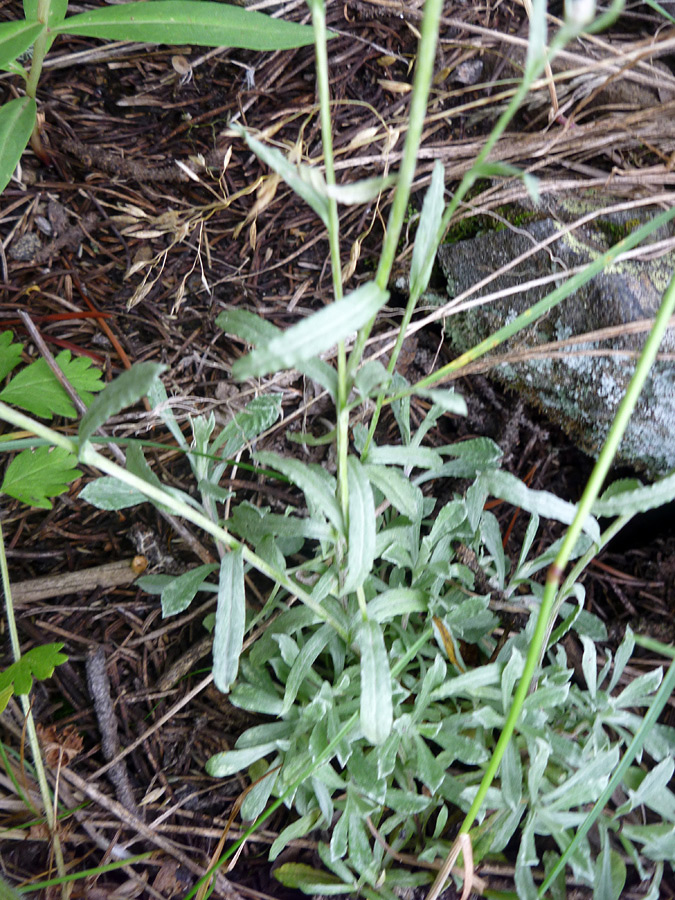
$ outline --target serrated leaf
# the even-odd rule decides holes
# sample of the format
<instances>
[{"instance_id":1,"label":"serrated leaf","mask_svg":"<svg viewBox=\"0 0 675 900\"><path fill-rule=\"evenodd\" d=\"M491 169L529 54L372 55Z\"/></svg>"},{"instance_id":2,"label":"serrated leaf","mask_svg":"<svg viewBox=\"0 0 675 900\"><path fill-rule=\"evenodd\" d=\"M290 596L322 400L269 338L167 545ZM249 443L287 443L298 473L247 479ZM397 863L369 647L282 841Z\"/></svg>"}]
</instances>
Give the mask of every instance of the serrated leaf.
<instances>
[{"instance_id":1,"label":"serrated leaf","mask_svg":"<svg viewBox=\"0 0 675 900\"><path fill-rule=\"evenodd\" d=\"M81 476L81 472L76 468L77 458L63 448L42 446L33 450L27 449L18 454L10 463L6 470L0 491L5 493L31 506L51 510L52 504L49 499L64 493L72 482Z\"/></svg>"},{"instance_id":2,"label":"serrated leaf","mask_svg":"<svg viewBox=\"0 0 675 900\"><path fill-rule=\"evenodd\" d=\"M23 348L23 344L13 343L13 334L10 330L0 333L0 381L4 379L20 361Z\"/></svg>"},{"instance_id":3,"label":"serrated leaf","mask_svg":"<svg viewBox=\"0 0 675 900\"><path fill-rule=\"evenodd\" d=\"M361 653L360 669L361 676L360 723L364 737L374 745L382 744L391 732L393 720L392 689L392 681L387 652L382 631L378 623L369 619L360 623L357 637Z\"/></svg>"},{"instance_id":4,"label":"serrated leaf","mask_svg":"<svg viewBox=\"0 0 675 900\"><path fill-rule=\"evenodd\" d=\"M259 12L206 0L199 2L185 2L181 0L139 0L141 1L97 8L66 19L53 30L60 33L115 40L201 46L223 46L262 51L289 49L313 44L313 29L307 26L272 18Z\"/></svg>"},{"instance_id":5,"label":"serrated leaf","mask_svg":"<svg viewBox=\"0 0 675 900\"><path fill-rule=\"evenodd\" d=\"M350 455L348 459L347 468L349 497L348 516L349 521L348 532L347 569L342 590L343 595L349 594L361 586L371 572L375 555L376 533L375 508L371 486L366 472L358 459Z\"/></svg>"},{"instance_id":6,"label":"serrated leaf","mask_svg":"<svg viewBox=\"0 0 675 900\"><path fill-rule=\"evenodd\" d=\"M4 191L12 176L27 144L36 122L37 108L35 100L29 97L21 97L10 101L0 109L0 192Z\"/></svg>"},{"instance_id":7,"label":"serrated leaf","mask_svg":"<svg viewBox=\"0 0 675 900\"><path fill-rule=\"evenodd\" d=\"M204 564L172 579L170 583L161 592L162 614L164 618L180 613L188 607L202 584L210 574L219 567L215 564Z\"/></svg>"},{"instance_id":8,"label":"serrated leaf","mask_svg":"<svg viewBox=\"0 0 675 900\"><path fill-rule=\"evenodd\" d=\"M80 493L79 497L99 509L112 511L130 508L148 501L147 497L139 491L111 476L106 476L98 478L86 485Z\"/></svg>"},{"instance_id":9,"label":"serrated leaf","mask_svg":"<svg viewBox=\"0 0 675 900\"><path fill-rule=\"evenodd\" d=\"M0 692L5 692L9 688L10 694L25 695L29 693L33 685L33 680L44 680L52 676L55 667L67 661L68 657L59 651L63 648L63 643L53 643L35 647L23 654L20 659L0 673Z\"/></svg>"},{"instance_id":10,"label":"serrated leaf","mask_svg":"<svg viewBox=\"0 0 675 900\"><path fill-rule=\"evenodd\" d=\"M0 399L26 410L39 418L51 419L54 415L72 418L76 417L76 411L70 398L44 359L39 359L21 370L0 393ZM70 351L63 351L55 358L55 362L86 405L93 401L93 392L102 390L101 373L86 357L72 358Z\"/></svg>"},{"instance_id":11,"label":"serrated leaf","mask_svg":"<svg viewBox=\"0 0 675 900\"><path fill-rule=\"evenodd\" d=\"M387 302L389 294L373 282L368 282L344 298L303 319L298 323L233 364L232 373L235 378L261 377L272 372L294 368L328 350L370 321Z\"/></svg>"},{"instance_id":12,"label":"serrated leaf","mask_svg":"<svg viewBox=\"0 0 675 900\"><path fill-rule=\"evenodd\" d=\"M430 184L425 195L415 238L413 253L410 270L410 294L419 297L427 287L436 257L436 252L438 248L438 234L444 208L444 169L442 164L438 159L434 165Z\"/></svg>"},{"instance_id":13,"label":"serrated leaf","mask_svg":"<svg viewBox=\"0 0 675 900\"><path fill-rule=\"evenodd\" d=\"M157 363L145 362L136 364L107 385L92 403L80 422L79 431L79 438L83 445L109 418L129 406L135 403L147 394L152 384L167 367Z\"/></svg>"},{"instance_id":14,"label":"serrated leaf","mask_svg":"<svg viewBox=\"0 0 675 900\"><path fill-rule=\"evenodd\" d=\"M242 551L238 549L224 555L221 561L213 649L213 674L215 686L223 693L228 693L237 675L240 656L244 640L246 609L244 574Z\"/></svg>"}]
</instances>

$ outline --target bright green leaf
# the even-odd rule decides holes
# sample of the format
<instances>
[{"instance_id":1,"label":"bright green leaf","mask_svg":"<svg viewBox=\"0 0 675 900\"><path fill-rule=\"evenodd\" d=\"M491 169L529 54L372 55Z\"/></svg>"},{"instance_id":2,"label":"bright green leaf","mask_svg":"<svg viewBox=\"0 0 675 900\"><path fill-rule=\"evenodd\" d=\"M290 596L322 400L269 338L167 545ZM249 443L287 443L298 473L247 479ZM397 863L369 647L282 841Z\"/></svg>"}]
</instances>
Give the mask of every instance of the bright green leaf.
<instances>
[{"instance_id":1,"label":"bright green leaf","mask_svg":"<svg viewBox=\"0 0 675 900\"><path fill-rule=\"evenodd\" d=\"M29 97L21 97L10 101L0 109L0 192L4 191L12 176L27 144L36 122L37 108L35 100Z\"/></svg>"},{"instance_id":2,"label":"bright green leaf","mask_svg":"<svg viewBox=\"0 0 675 900\"><path fill-rule=\"evenodd\" d=\"M6 402L27 410L37 417L50 419L55 415L73 418L76 414L72 401L51 370L44 359L39 359L20 371L0 393L0 398ZM55 359L58 366L85 404L90 404L93 399L93 392L102 390L101 372L93 366L87 357L72 358L69 351L63 351Z\"/></svg>"},{"instance_id":3,"label":"bright green leaf","mask_svg":"<svg viewBox=\"0 0 675 900\"><path fill-rule=\"evenodd\" d=\"M39 21L20 21L4 22L0 24L0 69L5 67L28 49L45 28Z\"/></svg>"},{"instance_id":4,"label":"bright green leaf","mask_svg":"<svg viewBox=\"0 0 675 900\"><path fill-rule=\"evenodd\" d=\"M63 448L42 446L33 450L27 449L18 454L10 463L6 470L0 490L5 493L31 506L50 510L53 506L49 499L67 491L69 484L82 475L76 467L77 458Z\"/></svg>"},{"instance_id":5,"label":"bright green leaf","mask_svg":"<svg viewBox=\"0 0 675 900\"><path fill-rule=\"evenodd\" d=\"M34 679L43 680L51 677L55 667L67 661L68 657L59 652L63 647L63 643L53 643L35 647L23 654L20 659L0 673L0 692L5 692L8 687L11 693L22 695L28 694L32 687Z\"/></svg>"},{"instance_id":6,"label":"bright green leaf","mask_svg":"<svg viewBox=\"0 0 675 900\"><path fill-rule=\"evenodd\" d=\"M274 877L283 885L289 888L298 889L304 893L330 896L336 894L344 894L353 892L355 885L343 883L339 878L323 870L315 869L305 863L286 863L273 870Z\"/></svg>"},{"instance_id":7,"label":"bright green leaf","mask_svg":"<svg viewBox=\"0 0 675 900\"><path fill-rule=\"evenodd\" d=\"M20 361L23 348L23 344L13 343L13 334L10 330L0 333L0 381L4 379Z\"/></svg>"},{"instance_id":8,"label":"bright green leaf","mask_svg":"<svg viewBox=\"0 0 675 900\"><path fill-rule=\"evenodd\" d=\"M310 27L277 19L239 7L206 0L183 2L179 0L139 0L141 1L97 8L68 18L55 28L55 32L112 40L205 46L222 46L261 51L288 49L313 44L313 31Z\"/></svg>"}]
</instances>

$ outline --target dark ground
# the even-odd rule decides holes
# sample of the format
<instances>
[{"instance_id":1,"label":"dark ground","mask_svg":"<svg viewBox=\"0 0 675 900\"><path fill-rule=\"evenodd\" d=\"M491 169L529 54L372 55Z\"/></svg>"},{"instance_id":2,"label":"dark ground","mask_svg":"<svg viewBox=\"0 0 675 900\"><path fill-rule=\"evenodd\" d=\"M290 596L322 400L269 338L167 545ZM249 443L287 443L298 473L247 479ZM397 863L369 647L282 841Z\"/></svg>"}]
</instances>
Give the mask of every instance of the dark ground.
<instances>
[{"instance_id":1,"label":"dark ground","mask_svg":"<svg viewBox=\"0 0 675 900\"><path fill-rule=\"evenodd\" d=\"M86 354L112 378L130 363L151 359L168 363L167 390L182 397L182 413L213 410L225 414L243 389L230 387L227 373L242 347L223 337L213 322L220 311L235 305L254 309L283 328L330 297L326 241L312 214L282 185L254 207L259 177L270 177L241 142L226 134L228 120L238 112L241 121L310 158L320 153L311 48L265 55L188 48L121 48L116 56L93 40L73 39L56 43L39 92L50 165L26 154L19 179L3 193L0 224L6 258L0 301L0 331L10 328L25 341L16 309L26 309L52 350ZM17 609L23 647L60 640L70 660L34 691L34 712L58 748L81 739L79 753L61 762L60 797L66 807L76 808L88 783L90 804L62 824L66 860L79 870L108 861L105 852L114 839L127 840L130 852L157 851L133 878L120 872L75 884L73 897L183 897L213 855L243 782L211 780L202 768L209 756L235 740L246 723L214 688L192 691L208 672L208 657L194 661L189 676L162 693L155 687L177 659L202 638L201 618L211 603L163 623L157 598L127 586L63 593ZM385 4L330 2L328 22L342 33L330 46L335 112L338 160L351 179L382 170L384 135L365 134L383 115L390 129L403 127L407 100L408 62L414 53L415 14L393 16ZM160 553L192 566L196 556L148 504L122 513L102 513L78 501L78 493L94 473L88 472L45 513L2 498L2 522L13 583L48 574L58 587L63 574L131 557L139 550L131 535L141 530L154 534ZM672 508L639 520L594 562L585 580L588 607L607 622L614 645L627 624L671 642L675 591L675 531ZM490 435L504 448L509 469L536 487L576 501L593 464L557 430L481 376L469 376L457 385L469 402L469 420L443 420L430 439L442 443L470 435ZM440 115L482 95L452 77L463 57L486 59L485 81L504 51L499 34L517 33L524 22L520 8L502 3L487 9L447 3L439 75L425 140L458 176L490 122L467 114ZM105 762L84 666L95 649L103 648L121 747L138 744L124 759L133 799L141 808L125 809L101 769ZM48 875L49 845L39 827L9 833L32 818L24 806L11 806L11 784L2 781L3 875L16 884ZM213 896L292 896L272 879L264 848L286 822L280 814L247 845L231 877L234 893L222 884ZM343 260L359 238L360 250L350 288L369 277L381 238L381 210L356 208L343 217ZM119 416L110 429L118 437L141 434L168 446L151 457L155 470L170 484L183 485L187 468L163 431L142 411ZM410 378L427 374L441 344L441 329L429 329L408 342L403 366ZM582 134L563 162L589 181L610 170L616 158L585 148ZM664 164L652 145L631 150L635 124L613 151L636 175ZM655 19L647 7L637 7L616 28L617 40L637 40L656 31ZM269 497L270 487L243 475L235 485L239 499ZM299 384L291 384L284 396L284 416L291 417L304 399ZM18 748L21 722L5 714L5 743ZM189 180L175 163L201 157L211 168L196 165L199 181ZM539 171L551 190L564 169L556 158ZM593 128L618 128L615 110L597 111ZM530 135L548 139L531 113L518 123ZM503 503L496 511L505 532L515 513ZM516 518L509 549L515 554L523 522ZM20 14L13 1L1 7L3 20ZM312 841L303 841L295 850L311 859ZM516 164L526 165L534 154L530 144ZM421 163L421 179L430 172L432 153ZM460 20L489 31L462 30ZM26 341L26 359L36 357L35 348ZM670 181L665 167L658 188ZM205 541L202 559L214 551ZM11 79L0 90L9 97Z\"/></svg>"}]
</instances>

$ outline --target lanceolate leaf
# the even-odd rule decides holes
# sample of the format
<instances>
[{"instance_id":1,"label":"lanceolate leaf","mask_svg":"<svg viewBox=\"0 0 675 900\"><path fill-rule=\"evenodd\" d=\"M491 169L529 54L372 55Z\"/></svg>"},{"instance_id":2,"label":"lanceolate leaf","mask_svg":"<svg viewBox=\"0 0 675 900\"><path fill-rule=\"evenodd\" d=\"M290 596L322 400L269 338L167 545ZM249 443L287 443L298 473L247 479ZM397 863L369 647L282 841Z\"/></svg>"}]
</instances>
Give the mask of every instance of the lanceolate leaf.
<instances>
[{"instance_id":1,"label":"lanceolate leaf","mask_svg":"<svg viewBox=\"0 0 675 900\"><path fill-rule=\"evenodd\" d=\"M358 459L350 455L348 462L349 514L347 570L342 592L344 594L351 593L361 586L371 571L375 554L376 530L374 499L367 473Z\"/></svg>"},{"instance_id":2,"label":"lanceolate leaf","mask_svg":"<svg viewBox=\"0 0 675 900\"><path fill-rule=\"evenodd\" d=\"M361 728L365 738L373 744L380 744L389 736L392 727L393 715L391 676L388 657L381 628L377 622L369 619L359 623L358 640L361 651L361 690L360 713Z\"/></svg>"},{"instance_id":3,"label":"lanceolate leaf","mask_svg":"<svg viewBox=\"0 0 675 900\"><path fill-rule=\"evenodd\" d=\"M288 49L313 44L313 30L309 27L277 19L236 6L205 0L142 0L136 2L98 8L66 19L53 30L62 33L114 40L175 44L191 44L201 46L226 46L259 51Z\"/></svg>"},{"instance_id":4,"label":"lanceolate leaf","mask_svg":"<svg viewBox=\"0 0 675 900\"><path fill-rule=\"evenodd\" d=\"M4 22L0 25L0 68L4 68L9 63L13 61L33 44L35 40L44 29L44 25L38 22L24 21Z\"/></svg>"},{"instance_id":5,"label":"lanceolate leaf","mask_svg":"<svg viewBox=\"0 0 675 900\"><path fill-rule=\"evenodd\" d=\"M106 510L119 510L129 508L147 502L147 497L135 489L111 476L98 478L86 485L80 493L79 497L99 509Z\"/></svg>"},{"instance_id":6,"label":"lanceolate leaf","mask_svg":"<svg viewBox=\"0 0 675 900\"><path fill-rule=\"evenodd\" d=\"M345 530L342 513L335 497L334 482L328 474L318 466L311 464L306 464L291 458L285 457L266 451L256 454L256 460L262 464L278 471L285 475L299 487L304 493L310 508L326 517L341 535L345 535Z\"/></svg>"},{"instance_id":7,"label":"lanceolate leaf","mask_svg":"<svg viewBox=\"0 0 675 900\"><path fill-rule=\"evenodd\" d=\"M245 628L245 587L242 551L239 549L226 554L221 561L213 649L213 673L215 686L224 693L228 692L237 675L240 655L242 650Z\"/></svg>"},{"instance_id":8,"label":"lanceolate leaf","mask_svg":"<svg viewBox=\"0 0 675 900\"><path fill-rule=\"evenodd\" d=\"M175 615L185 610L190 604L202 584L210 574L219 567L214 564L206 564L195 568L175 578L162 590L161 599L163 617Z\"/></svg>"},{"instance_id":9,"label":"lanceolate leaf","mask_svg":"<svg viewBox=\"0 0 675 900\"><path fill-rule=\"evenodd\" d=\"M79 431L80 443L86 442L107 419L136 402L146 395L153 382L167 367L157 363L144 362L135 365L109 384L94 401L81 420Z\"/></svg>"},{"instance_id":10,"label":"lanceolate leaf","mask_svg":"<svg viewBox=\"0 0 675 900\"><path fill-rule=\"evenodd\" d=\"M78 460L65 449L58 447L52 448L43 446L33 450L24 450L15 457L7 468L0 490L5 493L31 506L44 509L52 509L52 504L49 498L57 496L67 490L70 483L80 476L81 472L75 466Z\"/></svg>"},{"instance_id":11,"label":"lanceolate leaf","mask_svg":"<svg viewBox=\"0 0 675 900\"><path fill-rule=\"evenodd\" d=\"M368 282L342 300L333 303L308 317L235 363L231 369L235 378L260 377L280 369L297 368L299 364L326 351L370 321L387 301L389 294L373 282Z\"/></svg>"},{"instance_id":12,"label":"lanceolate leaf","mask_svg":"<svg viewBox=\"0 0 675 900\"><path fill-rule=\"evenodd\" d=\"M431 181L424 198L421 214L416 234L410 271L410 294L420 296L427 286L436 257L437 245L437 233L439 229L444 208L444 169L442 163L437 160L434 165Z\"/></svg>"},{"instance_id":13,"label":"lanceolate leaf","mask_svg":"<svg viewBox=\"0 0 675 900\"><path fill-rule=\"evenodd\" d=\"M37 109L35 100L29 97L23 97L12 100L0 109L0 192L4 190L17 166L35 125Z\"/></svg>"}]
</instances>

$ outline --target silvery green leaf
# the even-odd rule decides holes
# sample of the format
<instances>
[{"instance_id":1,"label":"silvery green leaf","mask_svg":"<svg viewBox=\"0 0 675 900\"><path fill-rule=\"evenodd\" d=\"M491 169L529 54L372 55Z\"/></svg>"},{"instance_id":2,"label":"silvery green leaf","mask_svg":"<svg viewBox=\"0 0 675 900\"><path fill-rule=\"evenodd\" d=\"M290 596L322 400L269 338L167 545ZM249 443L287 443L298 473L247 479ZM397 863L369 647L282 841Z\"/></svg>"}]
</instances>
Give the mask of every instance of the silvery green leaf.
<instances>
[{"instance_id":1,"label":"silvery green leaf","mask_svg":"<svg viewBox=\"0 0 675 900\"><path fill-rule=\"evenodd\" d=\"M348 492L349 490L347 568L341 594L346 595L361 587L371 572L375 556L376 528L374 500L367 474L359 460L350 454L347 464Z\"/></svg>"},{"instance_id":2,"label":"silvery green leaf","mask_svg":"<svg viewBox=\"0 0 675 900\"><path fill-rule=\"evenodd\" d=\"M673 810L673 794L667 789L672 778L675 767L675 761L671 757L664 759L653 769L646 774L636 790L629 792L630 796L629 801L617 810L617 815L624 815L639 806L645 804L657 809L661 814L663 797L670 801L671 817Z\"/></svg>"},{"instance_id":3,"label":"silvery green leaf","mask_svg":"<svg viewBox=\"0 0 675 900\"><path fill-rule=\"evenodd\" d=\"M263 376L284 369L293 369L330 349L369 322L386 303L389 295L374 282L368 282L345 297L324 307L316 313L304 318L295 325L260 346L251 353L235 362L232 368L232 375L238 379Z\"/></svg>"},{"instance_id":4,"label":"silvery green leaf","mask_svg":"<svg viewBox=\"0 0 675 900\"><path fill-rule=\"evenodd\" d=\"M379 465L396 465L408 468L438 469L442 464L442 458L436 450L426 447L417 447L393 445L374 445L368 455L368 463Z\"/></svg>"},{"instance_id":5,"label":"silvery green leaf","mask_svg":"<svg viewBox=\"0 0 675 900\"><path fill-rule=\"evenodd\" d=\"M416 612L427 612L429 597L424 591L405 587L403 588L393 588L379 593L367 605L368 616L380 624L393 619ZM357 611L356 615L361 615Z\"/></svg>"},{"instance_id":6,"label":"silvery green leaf","mask_svg":"<svg viewBox=\"0 0 675 900\"><path fill-rule=\"evenodd\" d=\"M314 809L293 822L289 825L283 828L271 845L269 852L269 857L270 861L274 861L291 840L296 840L305 836L316 827L321 817L321 811L318 809Z\"/></svg>"},{"instance_id":7,"label":"silvery green leaf","mask_svg":"<svg viewBox=\"0 0 675 900\"><path fill-rule=\"evenodd\" d=\"M142 493L111 476L107 476L98 478L86 485L78 496L98 508L104 510L120 510L136 506L147 501L147 497Z\"/></svg>"},{"instance_id":8,"label":"silvery green leaf","mask_svg":"<svg viewBox=\"0 0 675 900\"><path fill-rule=\"evenodd\" d=\"M622 825L622 835L632 841L642 845L641 850L644 855L653 860L662 860L670 862L675 858L675 825L668 823L648 825L637 825L626 823Z\"/></svg>"},{"instance_id":9,"label":"silvery green leaf","mask_svg":"<svg viewBox=\"0 0 675 900\"><path fill-rule=\"evenodd\" d=\"M444 209L444 169L442 164L438 159L434 165L430 184L425 195L416 233L410 271L410 293L414 296L421 296L428 284L435 260L438 247L438 234Z\"/></svg>"},{"instance_id":10,"label":"silvery green leaf","mask_svg":"<svg viewBox=\"0 0 675 900\"><path fill-rule=\"evenodd\" d=\"M281 760L277 757L271 760L267 774L263 777L259 776L257 782L250 787L242 803L240 812L242 820L246 822L255 821L262 813L266 807L280 773L278 767Z\"/></svg>"},{"instance_id":11,"label":"silvery green leaf","mask_svg":"<svg viewBox=\"0 0 675 900\"><path fill-rule=\"evenodd\" d=\"M277 750L278 742L270 742L259 746L239 750L225 751L214 755L206 762L206 770L212 777L225 777L233 775L241 771L260 759Z\"/></svg>"},{"instance_id":12,"label":"silvery green leaf","mask_svg":"<svg viewBox=\"0 0 675 900\"><path fill-rule=\"evenodd\" d=\"M581 639L583 645L582 668L588 691L591 698L595 699L597 690L597 655L595 642L586 636L582 634Z\"/></svg>"},{"instance_id":13,"label":"silvery green leaf","mask_svg":"<svg viewBox=\"0 0 675 900\"><path fill-rule=\"evenodd\" d=\"M517 575L518 571L527 558L537 533L539 525L539 516L533 513L528 522L526 532L521 545L519 558L514 579Z\"/></svg>"},{"instance_id":14,"label":"silvery green leaf","mask_svg":"<svg viewBox=\"0 0 675 900\"><path fill-rule=\"evenodd\" d=\"M396 175L378 176L363 179L350 183L330 185L324 183L325 194L329 198L335 199L339 203L345 205L355 205L368 203L396 182Z\"/></svg>"},{"instance_id":15,"label":"silvery green leaf","mask_svg":"<svg viewBox=\"0 0 675 900\"><path fill-rule=\"evenodd\" d=\"M323 652L332 634L332 626L325 624L318 629L300 650L292 665L287 679L282 711L281 715L286 715L291 709L299 691L307 679L310 671L319 654Z\"/></svg>"},{"instance_id":16,"label":"silvery green leaf","mask_svg":"<svg viewBox=\"0 0 675 900\"><path fill-rule=\"evenodd\" d=\"M244 640L246 606L243 559L241 548L225 554L221 560L213 647L213 676L215 685L222 693L228 693L237 675L240 656Z\"/></svg>"},{"instance_id":17,"label":"silvery green leaf","mask_svg":"<svg viewBox=\"0 0 675 900\"><path fill-rule=\"evenodd\" d=\"M154 413L159 416L164 423L169 429L180 448L187 449L187 442L177 421L172 411L170 403L165 387L161 381L158 379L151 383L147 395L152 405Z\"/></svg>"},{"instance_id":18,"label":"silvery green leaf","mask_svg":"<svg viewBox=\"0 0 675 900\"><path fill-rule=\"evenodd\" d=\"M529 29L525 76L535 77L541 64L542 55L546 52L547 38L547 9L546 0L532 0L529 15Z\"/></svg>"},{"instance_id":19,"label":"silvery green leaf","mask_svg":"<svg viewBox=\"0 0 675 900\"><path fill-rule=\"evenodd\" d=\"M522 783L523 773L519 750L515 744L513 736L507 745L500 766L501 786L505 800L510 809L514 811L520 807L522 796Z\"/></svg>"},{"instance_id":20,"label":"silvery green leaf","mask_svg":"<svg viewBox=\"0 0 675 900\"><path fill-rule=\"evenodd\" d=\"M484 471L479 476L480 485L491 494L531 513L536 513L547 518L556 520L569 525L573 520L576 514L577 506L561 499L549 492L532 490L528 487L518 478L510 473L500 470ZM588 516L583 528L598 545L600 541L600 532L598 523L592 516Z\"/></svg>"},{"instance_id":21,"label":"silvery green leaf","mask_svg":"<svg viewBox=\"0 0 675 900\"><path fill-rule=\"evenodd\" d=\"M390 734L393 720L392 689L388 656L381 628L377 622L369 619L360 623L357 635L358 644L361 650L361 686L360 719L361 728L365 738L375 745L383 743Z\"/></svg>"},{"instance_id":22,"label":"silvery green leaf","mask_svg":"<svg viewBox=\"0 0 675 900\"><path fill-rule=\"evenodd\" d=\"M496 570L497 587L501 590L504 586L505 578L506 563L499 524L495 516L489 512L484 512L481 518L480 527L481 537L494 562Z\"/></svg>"},{"instance_id":23,"label":"silvery green leaf","mask_svg":"<svg viewBox=\"0 0 675 900\"><path fill-rule=\"evenodd\" d=\"M597 516L607 517L641 513L663 505L675 499L675 472L648 486L632 487L633 482L623 482L624 490L607 492L593 504L593 513Z\"/></svg>"},{"instance_id":24,"label":"silvery green leaf","mask_svg":"<svg viewBox=\"0 0 675 900\"><path fill-rule=\"evenodd\" d=\"M550 744L540 737L536 737L533 743L528 743L528 747L530 759L527 774L528 790L530 798L530 802L533 807L536 803L539 791L552 749Z\"/></svg>"},{"instance_id":25,"label":"silvery green leaf","mask_svg":"<svg viewBox=\"0 0 675 900\"><path fill-rule=\"evenodd\" d=\"M209 452L213 454L222 447L222 456L228 458L234 457L242 448L272 426L278 419L282 411L282 401L283 397L281 393L269 393L256 397L250 401L243 410L238 411L212 442Z\"/></svg>"},{"instance_id":26,"label":"silvery green leaf","mask_svg":"<svg viewBox=\"0 0 675 900\"><path fill-rule=\"evenodd\" d=\"M129 406L135 403L147 394L153 383L167 367L157 363L144 362L135 364L107 385L95 398L82 418L78 430L80 442L84 444L109 418Z\"/></svg>"},{"instance_id":27,"label":"silvery green leaf","mask_svg":"<svg viewBox=\"0 0 675 900\"><path fill-rule=\"evenodd\" d=\"M327 195L325 180L318 169L302 163L292 163L282 152L259 141L240 125L232 126L244 139L251 150L265 163L271 168L317 213L324 225L328 226L329 205Z\"/></svg>"},{"instance_id":28,"label":"silvery green leaf","mask_svg":"<svg viewBox=\"0 0 675 900\"><path fill-rule=\"evenodd\" d=\"M536 851L534 836L534 816L530 814L522 831L519 846L514 876L515 883L519 900L537 900L538 894L532 871L539 861Z\"/></svg>"},{"instance_id":29,"label":"silvery green leaf","mask_svg":"<svg viewBox=\"0 0 675 900\"><path fill-rule=\"evenodd\" d=\"M371 482L397 510L407 516L413 521L417 521L421 517L423 496L421 490L402 474L398 469L381 465L374 465L369 464L364 467Z\"/></svg>"},{"instance_id":30,"label":"silvery green leaf","mask_svg":"<svg viewBox=\"0 0 675 900\"><path fill-rule=\"evenodd\" d=\"M247 310L236 308L221 312L216 319L216 324L227 333L235 335L256 347L284 335L283 331L268 321ZM316 358L306 361L298 366L298 371L310 378L329 392L334 400L337 394L337 376L335 370L327 363L320 359Z\"/></svg>"},{"instance_id":31,"label":"silvery green leaf","mask_svg":"<svg viewBox=\"0 0 675 900\"><path fill-rule=\"evenodd\" d=\"M456 696L479 697L481 689L499 684L502 668L501 664L489 663L449 679L437 688L432 694L432 700L441 700Z\"/></svg>"},{"instance_id":32,"label":"silvery green leaf","mask_svg":"<svg viewBox=\"0 0 675 900\"><path fill-rule=\"evenodd\" d=\"M618 696L611 699L612 704L616 709L638 706L648 705L652 698L653 693L658 689L663 677L663 670L660 668L656 668L636 678L632 679L626 687Z\"/></svg>"},{"instance_id":33,"label":"silvery green leaf","mask_svg":"<svg viewBox=\"0 0 675 900\"><path fill-rule=\"evenodd\" d=\"M454 389L417 389L414 393L427 399L436 407L444 413L448 413L461 416L466 416L468 412L466 402L463 396L455 392Z\"/></svg>"},{"instance_id":34,"label":"silvery green leaf","mask_svg":"<svg viewBox=\"0 0 675 900\"><path fill-rule=\"evenodd\" d=\"M635 644L634 634L630 626L627 626L624 637L616 652L612 674L607 690L609 694L614 690L629 660L632 655Z\"/></svg>"},{"instance_id":35,"label":"silvery green leaf","mask_svg":"<svg viewBox=\"0 0 675 900\"><path fill-rule=\"evenodd\" d=\"M608 830L605 826L602 830L602 848L595 864L595 874L593 896L593 900L620 900L626 880L626 866L621 856L611 848Z\"/></svg>"},{"instance_id":36,"label":"silvery green leaf","mask_svg":"<svg viewBox=\"0 0 675 900\"><path fill-rule=\"evenodd\" d=\"M364 398L376 394L381 388L389 383L391 377L383 365L377 360L367 360L357 371L354 380L354 387L360 396Z\"/></svg>"},{"instance_id":37,"label":"silvery green leaf","mask_svg":"<svg viewBox=\"0 0 675 900\"><path fill-rule=\"evenodd\" d=\"M195 568L183 574L172 579L161 592L162 613L164 618L183 612L187 608L207 577L219 567L215 564L206 564Z\"/></svg>"},{"instance_id":38,"label":"silvery green leaf","mask_svg":"<svg viewBox=\"0 0 675 900\"><path fill-rule=\"evenodd\" d=\"M434 795L445 778L446 773L444 767L439 764L437 760L431 752L426 742L417 734L413 730L412 734L413 742L415 746L417 766L416 775L429 790Z\"/></svg>"},{"instance_id":39,"label":"silvery green leaf","mask_svg":"<svg viewBox=\"0 0 675 900\"><path fill-rule=\"evenodd\" d=\"M284 457L269 451L263 451L256 454L256 460L264 466L268 466L280 472L288 478L303 491L309 507L314 515L325 516L341 535L347 535L341 511L335 496L336 490L335 479L321 467L315 464L308 464L289 457Z\"/></svg>"},{"instance_id":40,"label":"silvery green leaf","mask_svg":"<svg viewBox=\"0 0 675 900\"><path fill-rule=\"evenodd\" d=\"M548 793L542 801L548 810L555 811L570 810L582 805L595 802L607 783L619 760L619 747L615 745L607 750L600 751L592 758L587 760L581 768L575 772L558 787Z\"/></svg>"}]
</instances>

